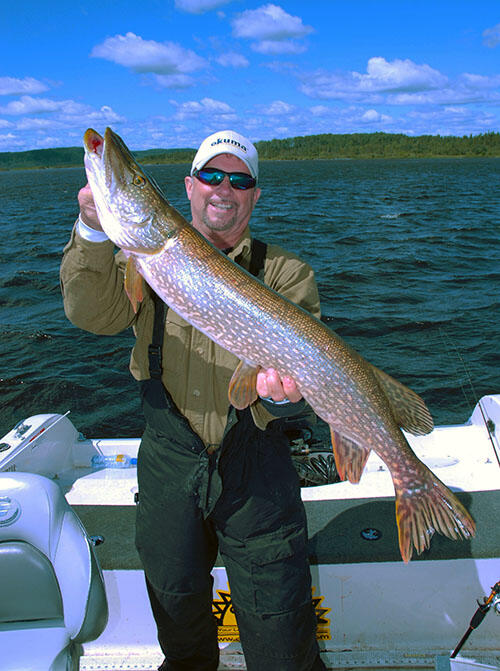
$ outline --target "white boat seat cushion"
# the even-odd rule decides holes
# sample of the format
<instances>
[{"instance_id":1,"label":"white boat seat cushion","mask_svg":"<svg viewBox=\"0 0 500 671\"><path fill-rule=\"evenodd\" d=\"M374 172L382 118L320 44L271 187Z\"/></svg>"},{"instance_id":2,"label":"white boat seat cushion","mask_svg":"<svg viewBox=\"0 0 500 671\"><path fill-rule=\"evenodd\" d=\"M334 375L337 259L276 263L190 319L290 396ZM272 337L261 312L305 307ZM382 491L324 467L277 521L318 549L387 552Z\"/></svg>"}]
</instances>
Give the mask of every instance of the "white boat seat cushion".
<instances>
[{"instance_id":1,"label":"white boat seat cushion","mask_svg":"<svg viewBox=\"0 0 500 671\"><path fill-rule=\"evenodd\" d=\"M0 473L0 548L4 548L0 555L0 622L12 621L25 612L24 627L39 618L47 619L47 626L53 627L57 624L49 620L63 617L63 625L69 639L79 643L95 639L105 629L108 613L103 578L82 524L66 500L59 486L48 478L30 473ZM16 605L16 592L22 597ZM0 624L0 632L5 628ZM38 621L37 628L43 625Z\"/></svg>"},{"instance_id":2,"label":"white boat seat cushion","mask_svg":"<svg viewBox=\"0 0 500 671\"><path fill-rule=\"evenodd\" d=\"M52 565L44 554L30 544L22 541L0 542L0 566L6 578L2 583L2 592L0 600L0 624L48 620L63 621L63 606L59 586Z\"/></svg>"}]
</instances>

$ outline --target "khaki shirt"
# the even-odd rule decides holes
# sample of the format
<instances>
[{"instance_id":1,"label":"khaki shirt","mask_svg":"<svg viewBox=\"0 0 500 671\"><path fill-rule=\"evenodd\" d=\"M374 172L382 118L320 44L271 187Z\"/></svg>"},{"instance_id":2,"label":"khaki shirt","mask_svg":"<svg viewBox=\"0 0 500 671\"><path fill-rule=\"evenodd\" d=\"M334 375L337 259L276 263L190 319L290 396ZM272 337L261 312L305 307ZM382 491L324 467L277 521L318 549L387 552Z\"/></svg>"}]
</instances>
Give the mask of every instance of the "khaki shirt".
<instances>
[{"instance_id":1,"label":"khaki shirt","mask_svg":"<svg viewBox=\"0 0 500 671\"><path fill-rule=\"evenodd\" d=\"M92 333L114 335L129 327L133 328L136 339L131 355L130 370L136 380L149 379L148 346L152 340L154 305L149 288L146 284L144 299L135 315L124 289L124 276L125 258L121 252L116 253L112 241L89 242L73 231L70 240L65 248L61 268L61 284L66 315L73 324ZM169 308L167 312L163 350L163 371L162 380L180 411L185 415L193 429L207 445L218 445L221 441L227 418L229 381L238 363L237 357L220 347ZM264 283L318 317L320 313L318 290L312 269L296 256L275 245L268 245L263 274ZM228 256L248 270L251 252L250 233L248 227L237 245ZM256 425L263 429L272 417L258 400L251 408Z\"/></svg>"}]
</instances>

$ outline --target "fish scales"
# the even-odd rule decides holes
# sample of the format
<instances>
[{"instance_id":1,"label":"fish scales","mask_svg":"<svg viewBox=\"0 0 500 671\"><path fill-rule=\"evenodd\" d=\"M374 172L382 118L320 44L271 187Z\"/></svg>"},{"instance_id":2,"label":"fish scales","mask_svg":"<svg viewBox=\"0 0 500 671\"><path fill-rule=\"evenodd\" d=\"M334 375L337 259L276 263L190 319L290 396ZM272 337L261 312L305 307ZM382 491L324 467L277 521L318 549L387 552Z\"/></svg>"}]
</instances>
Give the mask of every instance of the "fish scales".
<instances>
[{"instance_id":1,"label":"fish scales","mask_svg":"<svg viewBox=\"0 0 500 671\"><path fill-rule=\"evenodd\" d=\"M156 290L169 305L185 319L219 344L240 358L265 367L273 367L285 374L293 375L302 393L313 406L318 415L328 422L338 421L330 411L334 397L357 397L359 392L353 387L353 377L344 372L338 362L333 366L332 358L324 355L331 345L331 331L319 321L265 287L231 261L208 246L200 255L192 251L201 242L193 233L193 229L187 228L179 235L179 239L160 255L155 258L142 258L139 263L145 275L150 278ZM370 427L375 430L378 423L375 416ZM202 284L192 278L204 277ZM345 427L346 416L340 419Z\"/></svg>"},{"instance_id":2,"label":"fish scales","mask_svg":"<svg viewBox=\"0 0 500 671\"><path fill-rule=\"evenodd\" d=\"M230 383L229 400L237 407L244 407L257 399L254 376L259 367L276 369L280 374L292 376L304 397L315 411L330 427L334 454L339 473L353 482L358 482L371 449L382 458L390 470L396 494L396 514L401 555L408 562L414 549L419 553L429 547L430 539L436 530L452 538L468 538L474 534L474 522L457 498L413 453L400 427L422 434L432 430L432 419L423 401L413 392L367 362L319 320L264 285L207 242L169 203L132 157L122 140L108 128L104 138L89 128L84 139L86 169L101 223L108 236L129 255L128 273L137 271L163 300L187 321L241 360ZM137 301L134 291L140 295L137 283L126 279L134 306Z\"/></svg>"}]
</instances>

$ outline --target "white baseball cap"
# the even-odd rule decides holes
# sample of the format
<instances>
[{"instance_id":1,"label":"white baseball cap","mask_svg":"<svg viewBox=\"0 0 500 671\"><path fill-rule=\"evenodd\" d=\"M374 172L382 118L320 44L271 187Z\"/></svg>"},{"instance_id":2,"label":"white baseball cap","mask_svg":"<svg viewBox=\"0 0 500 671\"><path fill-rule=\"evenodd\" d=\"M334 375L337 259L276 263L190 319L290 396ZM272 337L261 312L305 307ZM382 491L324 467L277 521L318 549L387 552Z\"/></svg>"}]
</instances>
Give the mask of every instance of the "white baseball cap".
<instances>
[{"instance_id":1,"label":"white baseball cap","mask_svg":"<svg viewBox=\"0 0 500 671\"><path fill-rule=\"evenodd\" d=\"M223 130L215 133L206 138L201 144L194 158L190 174L193 175L194 169L201 169L210 160L219 154L228 153L235 155L245 163L250 171L250 173L256 180L258 177L258 154L256 148L248 139L234 131L230 130Z\"/></svg>"}]
</instances>

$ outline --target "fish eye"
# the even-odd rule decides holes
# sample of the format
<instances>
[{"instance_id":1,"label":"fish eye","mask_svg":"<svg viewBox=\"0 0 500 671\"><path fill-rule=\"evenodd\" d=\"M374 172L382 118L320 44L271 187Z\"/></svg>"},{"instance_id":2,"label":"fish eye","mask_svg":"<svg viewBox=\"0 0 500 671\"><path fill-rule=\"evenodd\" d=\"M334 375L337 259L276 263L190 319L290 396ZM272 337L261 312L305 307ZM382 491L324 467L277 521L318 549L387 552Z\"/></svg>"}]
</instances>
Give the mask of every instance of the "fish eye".
<instances>
[{"instance_id":1,"label":"fish eye","mask_svg":"<svg viewBox=\"0 0 500 671\"><path fill-rule=\"evenodd\" d=\"M132 179L132 183L136 186L140 187L144 186L146 182L145 178L141 175L137 173L136 173Z\"/></svg>"}]
</instances>

